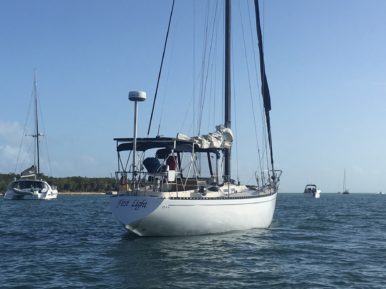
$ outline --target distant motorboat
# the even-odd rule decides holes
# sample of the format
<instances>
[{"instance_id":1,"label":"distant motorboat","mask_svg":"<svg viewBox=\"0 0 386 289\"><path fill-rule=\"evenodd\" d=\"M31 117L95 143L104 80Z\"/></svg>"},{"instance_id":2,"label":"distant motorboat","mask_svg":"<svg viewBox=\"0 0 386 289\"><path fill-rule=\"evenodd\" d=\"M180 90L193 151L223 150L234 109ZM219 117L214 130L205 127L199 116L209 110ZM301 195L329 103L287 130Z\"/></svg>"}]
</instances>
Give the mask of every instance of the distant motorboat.
<instances>
[{"instance_id":1,"label":"distant motorboat","mask_svg":"<svg viewBox=\"0 0 386 289\"><path fill-rule=\"evenodd\" d=\"M119 193L116 191L108 191L104 194L109 195L116 195Z\"/></svg>"},{"instance_id":2,"label":"distant motorboat","mask_svg":"<svg viewBox=\"0 0 386 289\"><path fill-rule=\"evenodd\" d=\"M315 184L308 184L305 186L304 193L307 194L313 194L311 195L315 198L320 198L321 189L320 191Z\"/></svg>"}]
</instances>

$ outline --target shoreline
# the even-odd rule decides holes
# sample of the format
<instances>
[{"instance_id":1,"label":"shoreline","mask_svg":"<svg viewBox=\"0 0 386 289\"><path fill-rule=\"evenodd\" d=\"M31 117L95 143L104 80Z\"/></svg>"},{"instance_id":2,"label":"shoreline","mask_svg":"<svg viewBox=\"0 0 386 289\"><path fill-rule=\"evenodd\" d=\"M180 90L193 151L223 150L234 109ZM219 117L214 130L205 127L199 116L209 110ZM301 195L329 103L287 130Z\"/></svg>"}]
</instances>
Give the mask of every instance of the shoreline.
<instances>
[{"instance_id":1,"label":"shoreline","mask_svg":"<svg viewBox=\"0 0 386 289\"><path fill-rule=\"evenodd\" d=\"M60 192L59 191L58 196L61 195L106 195L106 193L104 192Z\"/></svg>"}]
</instances>

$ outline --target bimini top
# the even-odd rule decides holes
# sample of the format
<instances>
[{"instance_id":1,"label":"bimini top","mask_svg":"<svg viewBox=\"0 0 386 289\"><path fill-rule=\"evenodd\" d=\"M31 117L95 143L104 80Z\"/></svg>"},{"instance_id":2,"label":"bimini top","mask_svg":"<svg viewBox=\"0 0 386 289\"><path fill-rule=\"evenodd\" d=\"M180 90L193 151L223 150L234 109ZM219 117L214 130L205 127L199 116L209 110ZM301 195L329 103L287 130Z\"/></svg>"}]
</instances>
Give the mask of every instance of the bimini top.
<instances>
[{"instance_id":1,"label":"bimini top","mask_svg":"<svg viewBox=\"0 0 386 289\"><path fill-rule=\"evenodd\" d=\"M144 151L155 148L164 148L172 150L172 149L176 150L178 147L182 151L192 151L192 147L194 143L190 141L178 141L177 138L161 137L157 137L155 138L137 138L136 147L136 151ZM134 142L134 138L114 138L115 141L117 141L117 150L118 152L122 151L126 151L133 150ZM185 149L182 148L185 147Z\"/></svg>"},{"instance_id":2,"label":"bimini top","mask_svg":"<svg viewBox=\"0 0 386 289\"><path fill-rule=\"evenodd\" d=\"M205 135L194 137L190 137L179 133L175 138L166 137L146 138L137 138L136 145L136 151L144 151L155 148L165 148L165 149L183 152L192 152L193 150L197 152L209 152L232 148L233 135L231 130L222 126L216 126L216 132ZM117 152L124 151L133 150L134 140L133 138L114 138L117 143Z\"/></svg>"},{"instance_id":3,"label":"bimini top","mask_svg":"<svg viewBox=\"0 0 386 289\"><path fill-rule=\"evenodd\" d=\"M314 184L308 184L304 187L308 188L306 187L313 187L315 188L318 187Z\"/></svg>"}]
</instances>

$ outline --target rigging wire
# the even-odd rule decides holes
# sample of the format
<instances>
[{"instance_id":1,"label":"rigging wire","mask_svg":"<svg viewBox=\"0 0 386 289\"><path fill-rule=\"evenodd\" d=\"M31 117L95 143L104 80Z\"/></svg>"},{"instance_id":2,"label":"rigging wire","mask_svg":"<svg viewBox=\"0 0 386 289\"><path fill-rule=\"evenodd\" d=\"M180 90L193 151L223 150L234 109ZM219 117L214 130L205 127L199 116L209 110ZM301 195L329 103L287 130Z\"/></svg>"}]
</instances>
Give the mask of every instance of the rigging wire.
<instances>
[{"instance_id":1,"label":"rigging wire","mask_svg":"<svg viewBox=\"0 0 386 289\"><path fill-rule=\"evenodd\" d=\"M48 165L49 172L52 177L52 172L51 161L48 146L48 142L46 134L44 134L40 136L44 136L45 148L47 157ZM46 132L45 124L43 114L43 110L41 109L41 105L40 98L39 94L36 92L37 93L38 107L39 108L38 110L40 114L40 118L43 130L43 132Z\"/></svg>"},{"instance_id":2,"label":"rigging wire","mask_svg":"<svg viewBox=\"0 0 386 289\"><path fill-rule=\"evenodd\" d=\"M210 72L214 70L216 66L214 65L216 59L215 55L216 47L217 41L216 43L217 38L216 23L218 23L218 19L219 1L216 1L214 17L212 22L207 22L206 26L205 35L206 35L205 39L205 43L203 53L204 55L202 63L202 68L201 91L199 107L200 111L199 110L198 129L198 136L201 131L201 126L203 119L203 114L208 87L208 83ZM209 49L208 46L208 39L209 41ZM213 82L212 78L209 79ZM208 27L211 26L211 29Z\"/></svg>"},{"instance_id":3,"label":"rigging wire","mask_svg":"<svg viewBox=\"0 0 386 289\"><path fill-rule=\"evenodd\" d=\"M23 146L24 138L27 134L27 125L29 118L29 117L31 110L32 103L33 97L33 92L31 92L28 108L26 118L24 122L23 132L19 147L19 149L16 162L14 174L15 172L15 175L18 169L19 161L21 153L22 148Z\"/></svg>"},{"instance_id":4,"label":"rigging wire","mask_svg":"<svg viewBox=\"0 0 386 289\"><path fill-rule=\"evenodd\" d=\"M192 129L191 133L194 133L195 129L195 108L196 84L196 1L192 1L192 5L193 5L192 11L193 15L192 14L193 25L192 23L193 28L192 39L193 57L192 70L193 70L192 77L192 97L187 98L189 99L187 106L186 104L185 106L185 112L183 113L183 117L180 123L179 131L183 131L191 110L192 108ZM188 130L190 129L188 124Z\"/></svg>"},{"instance_id":5,"label":"rigging wire","mask_svg":"<svg viewBox=\"0 0 386 289\"><path fill-rule=\"evenodd\" d=\"M240 181L239 172L239 150L238 152L239 144L237 135L238 129L238 125L237 118L238 120L237 113L237 102L236 91L235 86L236 88L235 79L233 76L232 81L232 88L233 92L232 94L233 98L234 112L233 110L234 116L234 125L235 129L233 130L235 134L234 140L235 138L236 142L235 140L236 160L236 171L237 179L238 183ZM234 66L234 61L232 61L232 66L232 70L235 71ZM232 53L232 57L231 58L232 60L234 59L233 54L234 49L231 49Z\"/></svg>"},{"instance_id":6,"label":"rigging wire","mask_svg":"<svg viewBox=\"0 0 386 289\"><path fill-rule=\"evenodd\" d=\"M193 103L193 117L192 115L193 121L193 129L192 131L194 135L195 127L195 106L196 86L196 5L196 1L193 1L193 93L192 97Z\"/></svg>"},{"instance_id":7,"label":"rigging wire","mask_svg":"<svg viewBox=\"0 0 386 289\"><path fill-rule=\"evenodd\" d=\"M151 125L154 111L156 99L157 97L158 89L161 76L164 58L167 45L169 32L170 30L170 26L172 18L174 8L175 0L173 0L168 25L167 32L164 44L163 55L162 53L161 63L158 76L156 87L155 94L153 101L152 109L150 118L149 123L147 135L151 134L150 133Z\"/></svg>"},{"instance_id":8,"label":"rigging wire","mask_svg":"<svg viewBox=\"0 0 386 289\"><path fill-rule=\"evenodd\" d=\"M260 15L259 0L254 1L255 7L256 25L256 29L258 41L259 51L260 66L261 86L261 90L263 98L264 108L266 121L266 125L268 138L269 152L270 156L271 170L268 170L268 176L270 173L272 170L272 178L276 177L275 176L274 169L274 165L272 143L272 137L270 119L271 102L269 88L265 70L264 56L263 47L263 37L262 28L260 22ZM264 13L264 5L263 7L263 15Z\"/></svg>"},{"instance_id":9,"label":"rigging wire","mask_svg":"<svg viewBox=\"0 0 386 289\"><path fill-rule=\"evenodd\" d=\"M162 100L160 107L160 115L158 125L157 135L160 135L161 124L163 119L165 104L167 100L167 97L163 97ZM162 81L165 83L164 87L164 95L167 96L168 94L169 84L169 80L171 71L170 67L166 72L166 77L163 78L166 80ZM170 55L169 58L173 56L174 54L173 35L170 41L171 41Z\"/></svg>"},{"instance_id":10,"label":"rigging wire","mask_svg":"<svg viewBox=\"0 0 386 289\"><path fill-rule=\"evenodd\" d=\"M248 79L249 90L250 92L251 107L253 119L254 128L255 132L255 136L258 152L258 161L260 169L261 172L262 170L262 163L260 151L260 141L259 143L257 124L255 111L254 106L255 108L255 104L253 96L251 80L251 75L248 62L247 49L247 47L245 35L244 31L245 31L242 14L241 15L241 10L240 1L239 3L239 12L241 25L242 35L244 47L244 51L246 64Z\"/></svg>"},{"instance_id":11,"label":"rigging wire","mask_svg":"<svg viewBox=\"0 0 386 289\"><path fill-rule=\"evenodd\" d=\"M211 131L216 124L215 118L216 114L216 97L217 93L216 89L217 77L217 67L216 63L217 58L218 36L218 29L216 29L216 25L218 25L218 19L217 12L219 9L217 4L216 6L216 10L214 19L213 24L211 42L211 54L209 58L211 60L210 65L207 72L208 76L206 81L210 83L206 85L209 97L209 101L203 102L203 105L208 102L208 107L207 111L208 115L208 121L206 121L207 125L207 131ZM211 72L211 76L209 79L209 70ZM213 103L213 113L211 108ZM212 48L213 45L213 50Z\"/></svg>"},{"instance_id":12,"label":"rigging wire","mask_svg":"<svg viewBox=\"0 0 386 289\"><path fill-rule=\"evenodd\" d=\"M260 109L261 121L261 133L265 136L262 138L264 147L262 154L261 152L261 157L266 163L266 167L269 168L269 160L268 155L269 157L268 148L268 130L266 122L264 118L264 111L263 107L262 98L258 97L258 101ZM253 52L254 66L255 78L257 83L257 87L262 87L262 85L259 81L258 68L256 56L259 52L256 51L256 46L252 44ZM258 41L252 32L254 29L251 27L253 26L252 21L251 12L249 4L248 7L248 14L250 30L251 38L254 42L258 42ZM262 95L262 91L258 88L259 94L261 97ZM262 25L264 29L264 15L263 18ZM262 171L262 178L264 181L264 175ZM264 2L263 4L263 15L264 13Z\"/></svg>"},{"instance_id":13,"label":"rigging wire","mask_svg":"<svg viewBox=\"0 0 386 289\"><path fill-rule=\"evenodd\" d=\"M266 124L264 118L264 113L262 101L262 98L259 97L257 98L260 110L261 122L262 125L261 130L264 135L263 139L265 144L265 149L264 153L268 156L267 151L268 150L267 143L267 135ZM253 55L254 64L253 68L254 68L255 77L257 88L261 87L261 85L259 79L258 70L258 66L256 56L259 53L256 51L256 47L255 45L251 45L251 46L253 50L252 56ZM250 5L247 5L248 11L250 37L251 41L257 42L257 39L255 38L253 33L251 13L252 13L250 9ZM258 89L260 97L262 95L261 91L262 90ZM264 154L262 154L262 158L264 158Z\"/></svg>"},{"instance_id":14,"label":"rigging wire","mask_svg":"<svg viewBox=\"0 0 386 289\"><path fill-rule=\"evenodd\" d=\"M196 62L197 50L197 25L196 19L197 13L195 4L193 7L193 68L193 92L192 99L193 105L188 107L192 107L193 113L193 134L198 135L200 134L203 128L203 123L206 123L208 131L212 122L215 122L216 113L212 114L212 104L214 112L218 106L215 106L215 96L219 94L215 90L217 82L217 71L218 67L214 64L218 61L217 50L218 29L216 29L219 23L219 1L207 1L205 4L205 13L201 22L203 30L202 34L204 35L202 45L199 69L199 73L197 74ZM208 112L208 121L204 121L204 116L207 115L203 112ZM187 112L184 116L182 123L185 123L187 114ZM196 91L198 90L198 97Z\"/></svg>"},{"instance_id":15,"label":"rigging wire","mask_svg":"<svg viewBox=\"0 0 386 289\"><path fill-rule=\"evenodd\" d=\"M267 123L263 121L264 125L265 126L263 126L266 137L265 140L266 152L266 156L267 168L269 168L269 148L269 137L268 128L269 130ZM265 42L265 27L264 23L265 13L265 4L263 0L262 2L262 11L261 15L262 19L261 23L262 33L262 37L264 40ZM269 174L269 169L268 172ZM259 14L260 16L260 13Z\"/></svg>"},{"instance_id":16,"label":"rigging wire","mask_svg":"<svg viewBox=\"0 0 386 289\"><path fill-rule=\"evenodd\" d=\"M205 84L205 76L204 78L205 73L207 52L209 32L208 33L209 27L209 21L210 1L208 1L207 4L207 8L205 9L206 13L205 17L204 34L205 35L204 40L201 65L201 73L200 92L200 96L198 100L198 105L199 113L198 111L199 116L197 122L197 135L201 134L200 133L200 129L202 114L203 96L205 92L205 88L204 90Z\"/></svg>"},{"instance_id":17,"label":"rigging wire","mask_svg":"<svg viewBox=\"0 0 386 289\"><path fill-rule=\"evenodd\" d=\"M192 10L193 14L192 19L193 17L193 31L192 35L193 59L193 68L192 87L193 85L192 93L192 97L189 97L189 101L186 106L185 112L182 119L180 127L180 131L183 131L186 122L190 115L191 110L192 112L192 117L191 128L188 124L188 130L191 129L191 134L195 135L196 127L196 94L197 88L196 90L197 85L196 64L196 58L197 52L196 54L197 40L197 24L196 19L198 15L196 11L197 7L196 8L197 2L192 0L193 6Z\"/></svg>"}]
</instances>

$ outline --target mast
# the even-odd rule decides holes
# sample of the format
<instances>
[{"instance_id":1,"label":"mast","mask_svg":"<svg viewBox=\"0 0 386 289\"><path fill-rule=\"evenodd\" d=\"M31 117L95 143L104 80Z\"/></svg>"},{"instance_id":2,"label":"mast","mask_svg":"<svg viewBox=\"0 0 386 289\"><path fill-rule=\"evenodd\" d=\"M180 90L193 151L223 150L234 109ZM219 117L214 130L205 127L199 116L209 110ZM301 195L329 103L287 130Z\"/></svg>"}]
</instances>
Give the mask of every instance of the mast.
<instances>
[{"instance_id":1,"label":"mast","mask_svg":"<svg viewBox=\"0 0 386 289\"><path fill-rule=\"evenodd\" d=\"M270 152L270 156L272 175L273 181L275 178L274 163L273 159L272 140L270 117L271 104L269 88L265 70L264 53L263 49L262 34L260 21L259 4L259 0L254 0L255 7L256 27L258 42L259 51L260 67L261 82L262 88L262 92L266 121L268 137L269 146Z\"/></svg>"},{"instance_id":2,"label":"mast","mask_svg":"<svg viewBox=\"0 0 386 289\"><path fill-rule=\"evenodd\" d=\"M225 107L224 116L225 120L224 121L224 126L227 128L231 128L231 0L226 0L225 5L225 65L224 98ZM231 177L231 148L225 149L224 154L224 161L225 165L224 172L224 181L229 181Z\"/></svg>"},{"instance_id":3,"label":"mast","mask_svg":"<svg viewBox=\"0 0 386 289\"><path fill-rule=\"evenodd\" d=\"M32 136L35 137L36 141L35 145L36 147L36 155L37 159L35 160L36 172L35 179L39 177L40 171L40 157L39 138L40 134L39 133L38 114L38 108L37 89L37 83L36 72L35 70L34 77L34 83L33 92L34 96L35 112L35 135Z\"/></svg>"}]
</instances>

